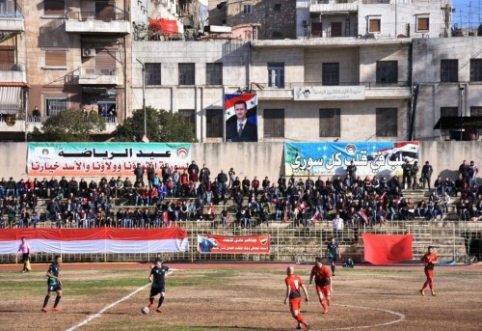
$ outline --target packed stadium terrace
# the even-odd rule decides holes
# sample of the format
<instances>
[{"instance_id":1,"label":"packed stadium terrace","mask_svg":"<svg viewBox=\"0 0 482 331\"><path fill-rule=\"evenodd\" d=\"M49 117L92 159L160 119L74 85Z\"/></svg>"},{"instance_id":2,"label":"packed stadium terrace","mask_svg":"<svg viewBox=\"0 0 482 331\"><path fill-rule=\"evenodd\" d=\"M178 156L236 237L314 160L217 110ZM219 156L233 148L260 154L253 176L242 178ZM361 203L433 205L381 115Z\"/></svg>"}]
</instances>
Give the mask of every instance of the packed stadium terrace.
<instances>
[{"instance_id":1,"label":"packed stadium terrace","mask_svg":"<svg viewBox=\"0 0 482 331\"><path fill-rule=\"evenodd\" d=\"M59 228L88 228L99 227L150 228L170 227L180 221L210 220L226 226L230 224L247 227L270 221L292 222L296 226L310 227L313 222L332 219L338 214L344 221L345 226L369 226L394 220L407 220L418 218L429 220L446 215L450 210L462 222L482 215L482 186L468 185L460 178L456 181L437 178L428 198L423 198L417 201L404 197L404 191L398 177L377 177L351 180L349 175L343 178L338 176L333 179L311 178L279 177L275 184L267 176L261 180L236 177L233 169L228 173L221 172L213 177L208 168L204 168L198 173L172 172L146 176L148 171L138 172L133 183L130 178L105 178L89 181L63 178L22 179L18 180L2 178L0 182L0 196L2 203L0 210L0 228L25 227L36 227L41 224Z\"/></svg>"}]
</instances>

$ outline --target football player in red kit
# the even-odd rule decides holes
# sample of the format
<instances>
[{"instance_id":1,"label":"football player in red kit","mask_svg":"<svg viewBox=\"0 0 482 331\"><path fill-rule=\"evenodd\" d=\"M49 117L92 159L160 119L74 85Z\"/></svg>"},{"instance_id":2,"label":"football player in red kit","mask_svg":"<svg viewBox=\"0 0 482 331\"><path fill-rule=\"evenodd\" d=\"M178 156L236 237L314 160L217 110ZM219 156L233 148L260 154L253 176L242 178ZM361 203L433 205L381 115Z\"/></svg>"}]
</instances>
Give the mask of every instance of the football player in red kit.
<instances>
[{"instance_id":1,"label":"football player in red kit","mask_svg":"<svg viewBox=\"0 0 482 331\"><path fill-rule=\"evenodd\" d=\"M432 296L435 296L433 276L434 276L434 265L438 262L438 258L435 252L435 250L433 246L429 246L428 249L428 253L425 254L421 259L424 264L424 272L426 276L426 280L421 290L419 291L422 296L425 296L424 291L428 285L430 288Z\"/></svg>"},{"instance_id":2,"label":"football player in red kit","mask_svg":"<svg viewBox=\"0 0 482 331\"><path fill-rule=\"evenodd\" d=\"M309 298L307 290L300 277L294 275L294 267L291 266L287 268L287 277L285 278L286 290L286 296L284 302L285 305L289 299L290 308L293 318L298 321L298 325L297 329L301 329L302 325L304 326L304 330L309 330L310 328L309 324L306 322L301 314L301 304L302 300L301 295L301 289L303 289L307 303L309 300Z\"/></svg>"},{"instance_id":3,"label":"football player in red kit","mask_svg":"<svg viewBox=\"0 0 482 331\"><path fill-rule=\"evenodd\" d=\"M313 278L315 279L316 289L319 299L320 303L323 308L323 312L324 314L328 313L328 308L331 304L332 279L330 270L327 266L323 265L321 256L315 259L315 265L311 270L309 286L313 283Z\"/></svg>"}]
</instances>

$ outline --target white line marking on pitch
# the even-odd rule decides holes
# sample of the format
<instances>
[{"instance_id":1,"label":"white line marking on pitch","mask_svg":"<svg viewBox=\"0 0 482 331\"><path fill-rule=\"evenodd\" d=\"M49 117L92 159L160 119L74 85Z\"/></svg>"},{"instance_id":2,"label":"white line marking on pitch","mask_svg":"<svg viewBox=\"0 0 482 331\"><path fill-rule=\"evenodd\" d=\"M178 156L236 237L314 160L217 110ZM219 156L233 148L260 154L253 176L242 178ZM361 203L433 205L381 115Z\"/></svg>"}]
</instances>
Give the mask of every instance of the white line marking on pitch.
<instances>
[{"instance_id":1,"label":"white line marking on pitch","mask_svg":"<svg viewBox=\"0 0 482 331\"><path fill-rule=\"evenodd\" d=\"M133 292L115 302L110 304L102 309L98 312L92 315L85 319L81 322L66 330L67 331L72 331L77 329L84 325L85 325L94 319L99 317L104 313L111 308L124 301L141 291L150 285L152 284L150 283L147 284L139 288ZM168 272L167 274L166 272L166 278L170 273L172 272Z\"/></svg>"},{"instance_id":2,"label":"white line marking on pitch","mask_svg":"<svg viewBox=\"0 0 482 331\"><path fill-rule=\"evenodd\" d=\"M398 316L398 319L382 323L370 325L345 327L338 328L322 329L325 330L342 330L363 329L389 325L399 323L405 320L406 316L404 314L389 310L386 309L374 308L359 306L351 305L337 304L333 304L339 306L355 308L368 310L372 310L379 311Z\"/></svg>"}]
</instances>

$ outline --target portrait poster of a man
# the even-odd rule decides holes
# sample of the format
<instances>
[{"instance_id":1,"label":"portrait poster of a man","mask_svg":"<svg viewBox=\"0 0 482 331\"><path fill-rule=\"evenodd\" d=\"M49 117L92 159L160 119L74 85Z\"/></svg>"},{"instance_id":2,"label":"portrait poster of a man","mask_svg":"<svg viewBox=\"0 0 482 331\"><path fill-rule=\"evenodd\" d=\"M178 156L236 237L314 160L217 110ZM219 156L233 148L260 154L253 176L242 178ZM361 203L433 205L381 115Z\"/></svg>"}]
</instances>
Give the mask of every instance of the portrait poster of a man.
<instances>
[{"instance_id":1,"label":"portrait poster of a man","mask_svg":"<svg viewBox=\"0 0 482 331\"><path fill-rule=\"evenodd\" d=\"M257 98L256 94L227 94L225 97L226 138L226 142L258 142L257 113Z\"/></svg>"}]
</instances>

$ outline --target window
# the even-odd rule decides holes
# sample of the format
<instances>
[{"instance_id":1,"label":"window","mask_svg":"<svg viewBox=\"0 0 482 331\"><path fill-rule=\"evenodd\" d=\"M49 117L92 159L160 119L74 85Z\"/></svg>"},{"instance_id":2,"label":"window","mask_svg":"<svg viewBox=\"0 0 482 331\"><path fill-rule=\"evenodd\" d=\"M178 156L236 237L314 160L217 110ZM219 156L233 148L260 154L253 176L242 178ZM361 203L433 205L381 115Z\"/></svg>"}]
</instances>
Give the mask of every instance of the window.
<instances>
[{"instance_id":1,"label":"window","mask_svg":"<svg viewBox=\"0 0 482 331\"><path fill-rule=\"evenodd\" d=\"M417 20L417 31L429 31L429 17L418 17Z\"/></svg>"},{"instance_id":2,"label":"window","mask_svg":"<svg viewBox=\"0 0 482 331\"><path fill-rule=\"evenodd\" d=\"M342 23L340 22L332 22L331 25L331 37L341 37L342 35Z\"/></svg>"},{"instance_id":3,"label":"window","mask_svg":"<svg viewBox=\"0 0 482 331\"><path fill-rule=\"evenodd\" d=\"M441 60L441 73L440 71L441 78L441 82L458 82L458 60Z\"/></svg>"},{"instance_id":4,"label":"window","mask_svg":"<svg viewBox=\"0 0 482 331\"><path fill-rule=\"evenodd\" d=\"M223 83L223 64L221 63L207 63L206 66L206 85L222 85Z\"/></svg>"},{"instance_id":5,"label":"window","mask_svg":"<svg viewBox=\"0 0 482 331\"><path fill-rule=\"evenodd\" d=\"M323 23L321 22L312 22L311 27L311 33L313 37L321 37L323 36L322 31L323 27Z\"/></svg>"},{"instance_id":6,"label":"window","mask_svg":"<svg viewBox=\"0 0 482 331\"><path fill-rule=\"evenodd\" d=\"M13 67L15 63L15 49L14 47L6 46L0 46L0 70L4 70L8 71L12 70Z\"/></svg>"},{"instance_id":7,"label":"window","mask_svg":"<svg viewBox=\"0 0 482 331\"><path fill-rule=\"evenodd\" d=\"M60 16L64 15L65 9L65 1L63 0L44 0L44 15Z\"/></svg>"},{"instance_id":8,"label":"window","mask_svg":"<svg viewBox=\"0 0 482 331\"><path fill-rule=\"evenodd\" d=\"M268 63L268 86L271 87L284 88L284 63Z\"/></svg>"},{"instance_id":9,"label":"window","mask_svg":"<svg viewBox=\"0 0 482 331\"><path fill-rule=\"evenodd\" d=\"M322 85L326 86L335 85L339 85L339 63L323 63L322 66Z\"/></svg>"},{"instance_id":10,"label":"window","mask_svg":"<svg viewBox=\"0 0 482 331\"><path fill-rule=\"evenodd\" d=\"M369 33L376 33L381 32L381 19L377 18L375 19L369 19L369 23L368 30Z\"/></svg>"},{"instance_id":11,"label":"window","mask_svg":"<svg viewBox=\"0 0 482 331\"><path fill-rule=\"evenodd\" d=\"M470 81L473 82L478 82L482 81L482 59L471 59L470 62Z\"/></svg>"},{"instance_id":12,"label":"window","mask_svg":"<svg viewBox=\"0 0 482 331\"><path fill-rule=\"evenodd\" d=\"M263 118L264 120L264 138L279 137L284 137L284 109L265 109Z\"/></svg>"},{"instance_id":13,"label":"window","mask_svg":"<svg viewBox=\"0 0 482 331\"><path fill-rule=\"evenodd\" d=\"M195 137L196 133L196 125L195 110L191 109L179 109L178 111L180 115L182 115L188 123L190 123L193 129L193 133Z\"/></svg>"},{"instance_id":14,"label":"window","mask_svg":"<svg viewBox=\"0 0 482 331\"><path fill-rule=\"evenodd\" d=\"M275 4L274 7L274 11L279 12L281 11L281 4Z\"/></svg>"},{"instance_id":15,"label":"window","mask_svg":"<svg viewBox=\"0 0 482 331\"><path fill-rule=\"evenodd\" d=\"M273 31L272 34L272 39L283 39L283 33L278 31Z\"/></svg>"},{"instance_id":16,"label":"window","mask_svg":"<svg viewBox=\"0 0 482 331\"><path fill-rule=\"evenodd\" d=\"M66 51L64 50L46 50L45 53L45 66L48 67L65 67L67 66L66 59Z\"/></svg>"},{"instance_id":17,"label":"window","mask_svg":"<svg viewBox=\"0 0 482 331\"><path fill-rule=\"evenodd\" d=\"M193 63L179 63L178 67L179 71L179 85L195 85L195 64Z\"/></svg>"},{"instance_id":18,"label":"window","mask_svg":"<svg viewBox=\"0 0 482 331\"><path fill-rule=\"evenodd\" d=\"M340 137L341 128L340 119L340 109L319 109L319 126L320 130L319 137Z\"/></svg>"},{"instance_id":19,"label":"window","mask_svg":"<svg viewBox=\"0 0 482 331\"><path fill-rule=\"evenodd\" d=\"M478 106L472 106L470 109L470 116L482 116L482 107Z\"/></svg>"},{"instance_id":20,"label":"window","mask_svg":"<svg viewBox=\"0 0 482 331\"><path fill-rule=\"evenodd\" d=\"M396 61L377 61L376 74L376 83L379 84L384 84L397 83L398 79L398 62Z\"/></svg>"},{"instance_id":21,"label":"window","mask_svg":"<svg viewBox=\"0 0 482 331\"><path fill-rule=\"evenodd\" d=\"M252 5L250 4L247 4L243 5L243 13L246 14L251 14L252 12Z\"/></svg>"},{"instance_id":22,"label":"window","mask_svg":"<svg viewBox=\"0 0 482 331\"><path fill-rule=\"evenodd\" d=\"M67 98L63 97L47 97L45 100L45 105L46 113L47 117L56 115L61 112L67 109L68 107L68 102Z\"/></svg>"},{"instance_id":23,"label":"window","mask_svg":"<svg viewBox=\"0 0 482 331\"><path fill-rule=\"evenodd\" d=\"M206 109L206 138L222 138L223 136L224 119L223 114L223 109Z\"/></svg>"},{"instance_id":24,"label":"window","mask_svg":"<svg viewBox=\"0 0 482 331\"><path fill-rule=\"evenodd\" d=\"M397 123L398 113L397 108L376 108L376 137L396 137L398 133L398 127Z\"/></svg>"},{"instance_id":25,"label":"window","mask_svg":"<svg viewBox=\"0 0 482 331\"><path fill-rule=\"evenodd\" d=\"M145 84L148 85L161 85L161 64L159 63L145 63L145 77L146 81Z\"/></svg>"},{"instance_id":26,"label":"window","mask_svg":"<svg viewBox=\"0 0 482 331\"><path fill-rule=\"evenodd\" d=\"M458 117L458 107L441 107L440 109L441 117Z\"/></svg>"}]
</instances>

